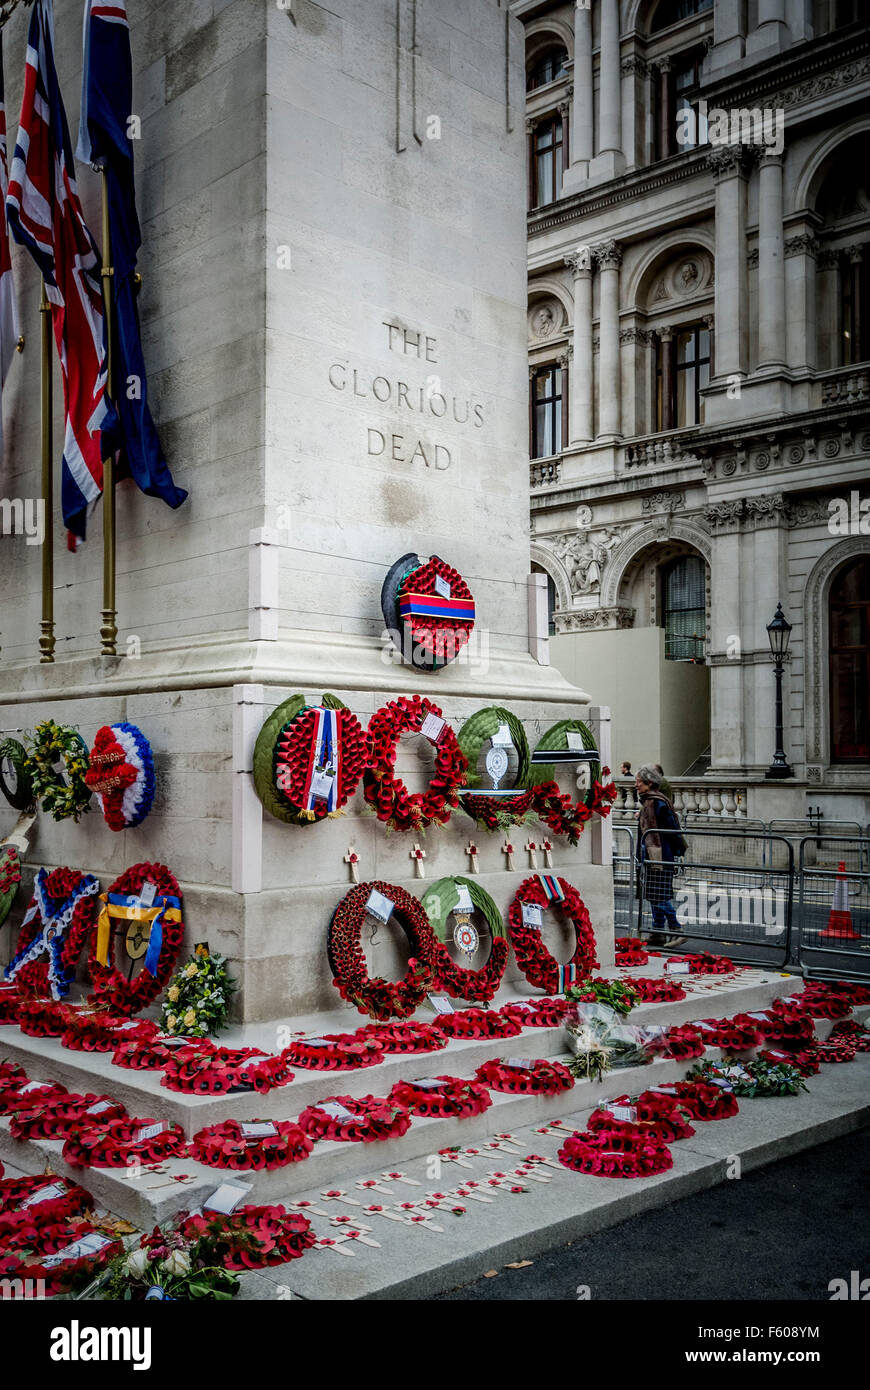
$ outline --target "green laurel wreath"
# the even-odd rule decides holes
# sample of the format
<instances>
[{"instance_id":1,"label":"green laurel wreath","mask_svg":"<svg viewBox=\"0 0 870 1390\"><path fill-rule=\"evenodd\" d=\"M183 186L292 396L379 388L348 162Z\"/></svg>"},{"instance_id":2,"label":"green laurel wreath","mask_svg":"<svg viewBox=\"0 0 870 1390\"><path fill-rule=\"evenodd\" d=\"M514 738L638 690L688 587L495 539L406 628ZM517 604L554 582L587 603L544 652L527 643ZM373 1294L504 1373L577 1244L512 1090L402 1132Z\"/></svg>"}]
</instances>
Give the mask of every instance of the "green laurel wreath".
<instances>
[{"instance_id":1,"label":"green laurel wreath","mask_svg":"<svg viewBox=\"0 0 870 1390\"><path fill-rule=\"evenodd\" d=\"M73 729L59 726L52 720L47 720L37 726L29 742L26 770L31 782L34 795L41 803L42 809L57 821L70 818L77 822L82 814L90 810L92 795L84 780L89 764L88 748L81 736ZM59 761L63 763L67 781L57 767Z\"/></svg>"}]
</instances>

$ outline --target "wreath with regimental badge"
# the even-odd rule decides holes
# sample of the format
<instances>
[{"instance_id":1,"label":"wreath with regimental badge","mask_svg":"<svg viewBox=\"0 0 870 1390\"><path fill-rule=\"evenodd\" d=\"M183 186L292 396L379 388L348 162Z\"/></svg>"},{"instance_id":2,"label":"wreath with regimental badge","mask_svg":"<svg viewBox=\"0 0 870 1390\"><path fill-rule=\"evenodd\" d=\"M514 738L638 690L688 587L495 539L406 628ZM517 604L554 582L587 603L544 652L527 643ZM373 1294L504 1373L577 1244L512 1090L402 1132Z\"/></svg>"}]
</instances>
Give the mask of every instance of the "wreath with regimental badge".
<instances>
[{"instance_id":1,"label":"wreath with regimental badge","mask_svg":"<svg viewBox=\"0 0 870 1390\"><path fill-rule=\"evenodd\" d=\"M264 722L256 742L253 761L254 784L259 798L269 813L285 823L306 826L341 814L341 810L356 789L366 761L366 736L356 716L333 695L324 693L322 706L310 706L302 694L297 694L281 704Z\"/></svg>"},{"instance_id":2,"label":"wreath with regimental badge","mask_svg":"<svg viewBox=\"0 0 870 1390\"><path fill-rule=\"evenodd\" d=\"M91 792L85 780L89 765L87 744L75 730L57 725L53 720L47 720L36 726L28 750L27 770L35 797L41 804L42 810L58 821L70 818L77 822L83 814L90 810ZM63 764L67 781L58 770L59 761Z\"/></svg>"},{"instance_id":3,"label":"wreath with regimental badge","mask_svg":"<svg viewBox=\"0 0 870 1390\"><path fill-rule=\"evenodd\" d=\"M396 562L387 573L382 590L381 607L387 632L406 660L417 669L434 671L450 663L467 643L474 627L475 609L473 595L459 572L435 555L423 562L415 553L409 553Z\"/></svg>"},{"instance_id":4,"label":"wreath with regimental badge","mask_svg":"<svg viewBox=\"0 0 870 1390\"><path fill-rule=\"evenodd\" d=\"M528 785L529 757L528 743L522 722L509 711L499 707L487 707L475 712L464 724L458 735L458 744L468 763L468 789L461 796L462 810L478 824L490 831L525 822L532 807L535 793Z\"/></svg>"},{"instance_id":5,"label":"wreath with regimental badge","mask_svg":"<svg viewBox=\"0 0 870 1390\"><path fill-rule=\"evenodd\" d=\"M434 988L446 990L452 997L489 1004L501 984L509 953L507 933L497 905L481 886L469 878L454 877L439 879L427 889L423 902L436 938L434 957L436 976ZM491 949L485 964L477 969L471 969L471 962L481 946L480 934L472 919L479 912L485 921L491 936ZM451 958L447 947L451 941L468 963L465 967ZM452 929L447 923L452 913L453 919Z\"/></svg>"},{"instance_id":6,"label":"wreath with regimental badge","mask_svg":"<svg viewBox=\"0 0 870 1390\"><path fill-rule=\"evenodd\" d=\"M555 834L567 836L570 843L576 845L587 821L596 813L603 817L609 814L616 797L615 783L610 779L610 769L601 766L595 739L587 725L579 720L566 720L558 723L545 732L532 755L529 781L534 787L534 805L536 814ZM589 785L576 803L570 795L561 792L556 781L556 764L587 764L589 768Z\"/></svg>"}]
</instances>

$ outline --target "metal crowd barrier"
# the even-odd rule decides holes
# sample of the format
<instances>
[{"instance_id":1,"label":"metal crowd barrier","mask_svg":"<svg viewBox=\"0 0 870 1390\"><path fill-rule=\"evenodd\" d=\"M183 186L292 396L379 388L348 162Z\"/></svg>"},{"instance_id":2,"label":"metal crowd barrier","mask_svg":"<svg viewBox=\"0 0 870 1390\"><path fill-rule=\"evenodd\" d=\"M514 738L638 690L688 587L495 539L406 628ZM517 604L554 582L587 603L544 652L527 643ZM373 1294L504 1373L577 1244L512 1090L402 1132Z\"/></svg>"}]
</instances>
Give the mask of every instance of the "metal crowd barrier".
<instances>
[{"instance_id":1,"label":"metal crowd barrier","mask_svg":"<svg viewBox=\"0 0 870 1390\"><path fill-rule=\"evenodd\" d=\"M632 830L625 826L613 825L613 850L614 928L616 937L632 935L634 922L635 837Z\"/></svg>"},{"instance_id":2,"label":"metal crowd barrier","mask_svg":"<svg viewBox=\"0 0 870 1390\"><path fill-rule=\"evenodd\" d=\"M796 937L799 957L805 969L818 976L837 976L844 974L870 975L870 839L865 837L807 836L800 841L798 864L797 917L799 928Z\"/></svg>"}]
</instances>

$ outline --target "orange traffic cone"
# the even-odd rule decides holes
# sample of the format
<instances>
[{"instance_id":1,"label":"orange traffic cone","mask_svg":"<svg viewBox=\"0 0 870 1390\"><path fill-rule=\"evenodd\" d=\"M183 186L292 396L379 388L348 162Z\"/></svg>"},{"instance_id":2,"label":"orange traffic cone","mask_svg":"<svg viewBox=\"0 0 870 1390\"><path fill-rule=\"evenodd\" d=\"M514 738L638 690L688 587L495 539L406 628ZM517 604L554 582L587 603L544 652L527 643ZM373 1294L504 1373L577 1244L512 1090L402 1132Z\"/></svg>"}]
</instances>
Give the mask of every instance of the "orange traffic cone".
<instances>
[{"instance_id":1,"label":"orange traffic cone","mask_svg":"<svg viewBox=\"0 0 870 1390\"><path fill-rule=\"evenodd\" d=\"M832 906L829 916L827 928L820 933L820 937L827 937L851 940L861 940L860 935L854 930L849 903L849 894L844 862L839 862L834 888Z\"/></svg>"}]
</instances>

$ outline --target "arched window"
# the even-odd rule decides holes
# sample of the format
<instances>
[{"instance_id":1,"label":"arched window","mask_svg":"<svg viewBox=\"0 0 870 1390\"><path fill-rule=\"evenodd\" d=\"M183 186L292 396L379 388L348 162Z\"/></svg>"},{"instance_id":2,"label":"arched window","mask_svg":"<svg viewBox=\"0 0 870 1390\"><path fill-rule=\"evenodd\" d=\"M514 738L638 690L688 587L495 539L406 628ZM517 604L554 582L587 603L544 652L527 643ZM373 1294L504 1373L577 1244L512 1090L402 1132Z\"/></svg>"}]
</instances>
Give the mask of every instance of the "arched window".
<instances>
[{"instance_id":1,"label":"arched window","mask_svg":"<svg viewBox=\"0 0 870 1390\"><path fill-rule=\"evenodd\" d=\"M831 752L832 761L840 763L870 762L870 557L860 557L845 565L835 577L829 596L829 649Z\"/></svg>"},{"instance_id":2,"label":"arched window","mask_svg":"<svg viewBox=\"0 0 870 1390\"><path fill-rule=\"evenodd\" d=\"M650 32L655 33L681 21L713 9L713 0L661 0L653 17Z\"/></svg>"},{"instance_id":3,"label":"arched window","mask_svg":"<svg viewBox=\"0 0 870 1390\"><path fill-rule=\"evenodd\" d=\"M665 658L671 660L703 662L705 650L706 612L706 588L705 565L701 556L683 555L670 562L662 571L662 621L665 631Z\"/></svg>"},{"instance_id":4,"label":"arched window","mask_svg":"<svg viewBox=\"0 0 870 1390\"><path fill-rule=\"evenodd\" d=\"M545 574L547 582L548 628L548 635L555 635L556 631L554 612L557 605L557 594L555 582L551 575L540 565L533 562L531 568L533 573Z\"/></svg>"},{"instance_id":5,"label":"arched window","mask_svg":"<svg viewBox=\"0 0 870 1390\"><path fill-rule=\"evenodd\" d=\"M534 58L527 71L527 91L531 91L552 82L565 75L565 64L568 59L567 49L561 45L555 45L546 49Z\"/></svg>"}]
</instances>

